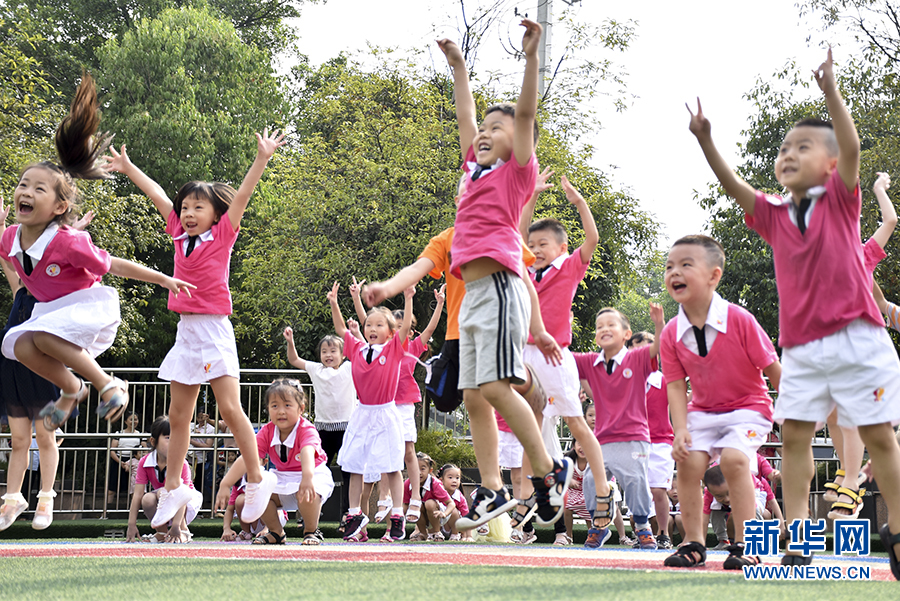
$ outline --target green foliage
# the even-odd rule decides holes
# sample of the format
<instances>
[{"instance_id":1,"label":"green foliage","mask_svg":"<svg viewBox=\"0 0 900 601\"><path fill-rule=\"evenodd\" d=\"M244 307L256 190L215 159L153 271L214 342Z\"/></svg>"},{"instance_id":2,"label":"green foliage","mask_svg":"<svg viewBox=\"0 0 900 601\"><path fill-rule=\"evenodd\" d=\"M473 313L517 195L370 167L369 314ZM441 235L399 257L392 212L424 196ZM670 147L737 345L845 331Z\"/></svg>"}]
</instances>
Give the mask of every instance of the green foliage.
<instances>
[{"instance_id":1,"label":"green foliage","mask_svg":"<svg viewBox=\"0 0 900 601\"><path fill-rule=\"evenodd\" d=\"M457 438L451 430L439 428L425 431L419 431L417 435L416 448L417 452L425 453L433 459L437 470L446 463L451 463L461 468L477 467L477 462L472 444L465 439Z\"/></svg>"},{"instance_id":2,"label":"green foliage","mask_svg":"<svg viewBox=\"0 0 900 601\"><path fill-rule=\"evenodd\" d=\"M632 274L623 281L618 297L614 304L616 308L628 317L633 332L645 331L653 334L655 328L649 315L648 303L652 301L663 305L666 322L674 317L678 310L678 305L669 295L665 287L664 278L664 270L668 252L656 250L648 253L640 262Z\"/></svg>"}]
</instances>

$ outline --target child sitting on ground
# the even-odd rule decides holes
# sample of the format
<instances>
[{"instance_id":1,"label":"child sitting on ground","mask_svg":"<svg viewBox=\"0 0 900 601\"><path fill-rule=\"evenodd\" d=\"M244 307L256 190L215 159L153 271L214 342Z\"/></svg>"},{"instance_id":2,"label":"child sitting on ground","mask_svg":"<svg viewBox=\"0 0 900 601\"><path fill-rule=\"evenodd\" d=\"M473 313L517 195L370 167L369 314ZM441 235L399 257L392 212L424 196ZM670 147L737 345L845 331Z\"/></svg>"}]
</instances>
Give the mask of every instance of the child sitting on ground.
<instances>
[{"instance_id":1,"label":"child sitting on ground","mask_svg":"<svg viewBox=\"0 0 900 601\"><path fill-rule=\"evenodd\" d=\"M440 508L443 514L441 520L442 532L448 541L471 540L470 530L460 534L455 524L460 517L468 513L468 503L461 487L462 479L462 473L459 467L448 463L441 467L438 476L454 504L452 508L440 503Z\"/></svg>"},{"instance_id":2,"label":"child sitting on ground","mask_svg":"<svg viewBox=\"0 0 900 601\"><path fill-rule=\"evenodd\" d=\"M708 469L704 476L704 483L706 487L704 494L704 523L712 525L719 543L716 549L726 549L735 536L734 523L731 514L730 498L729 489L720 466L716 465ZM760 520L778 519L780 523L781 539L785 538L787 531L783 515L772 490L765 479L757 475L754 479L755 519Z\"/></svg>"},{"instance_id":3,"label":"child sitting on ground","mask_svg":"<svg viewBox=\"0 0 900 601\"><path fill-rule=\"evenodd\" d=\"M443 486L442 482L433 475L434 461L427 454L420 452L416 454L418 463L419 489L423 510L419 519L416 524L416 531L411 535L409 540L413 542L427 540L433 542L439 542L446 539L441 531L442 520L455 509L455 503ZM412 496L412 483L408 478L404 483L404 509L408 510Z\"/></svg>"}]
</instances>

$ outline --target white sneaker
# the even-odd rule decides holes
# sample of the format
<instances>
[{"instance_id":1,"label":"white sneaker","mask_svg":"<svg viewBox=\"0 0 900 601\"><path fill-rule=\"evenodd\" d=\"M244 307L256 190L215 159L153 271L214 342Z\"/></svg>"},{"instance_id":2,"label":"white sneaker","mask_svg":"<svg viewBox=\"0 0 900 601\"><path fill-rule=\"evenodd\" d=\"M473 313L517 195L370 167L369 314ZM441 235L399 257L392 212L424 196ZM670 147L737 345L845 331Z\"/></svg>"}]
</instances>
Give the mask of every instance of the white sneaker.
<instances>
[{"instance_id":1,"label":"white sneaker","mask_svg":"<svg viewBox=\"0 0 900 601\"><path fill-rule=\"evenodd\" d=\"M171 491L164 488L160 489L158 495L158 499L157 510L151 522L151 527L156 528L166 524L173 519L176 514L180 509L188 504L192 497L192 491L187 485L182 483L179 487Z\"/></svg>"},{"instance_id":2,"label":"white sneaker","mask_svg":"<svg viewBox=\"0 0 900 601\"><path fill-rule=\"evenodd\" d=\"M32 528L36 530L44 530L50 526L53 520L53 511L54 499L56 495L55 491L40 491L37 496L38 500L36 509L32 524Z\"/></svg>"},{"instance_id":3,"label":"white sneaker","mask_svg":"<svg viewBox=\"0 0 900 601\"><path fill-rule=\"evenodd\" d=\"M21 493L5 494L1 498L5 501L0 509L0 531L7 529L15 522L16 518L24 512L28 508L28 504Z\"/></svg>"},{"instance_id":4,"label":"white sneaker","mask_svg":"<svg viewBox=\"0 0 900 601\"><path fill-rule=\"evenodd\" d=\"M261 517L265 510L275 487L277 483L277 476L271 472L263 470L262 473L262 479L260 483L247 483L245 490L245 495L244 506L241 515L241 520L246 523L253 523Z\"/></svg>"}]
</instances>

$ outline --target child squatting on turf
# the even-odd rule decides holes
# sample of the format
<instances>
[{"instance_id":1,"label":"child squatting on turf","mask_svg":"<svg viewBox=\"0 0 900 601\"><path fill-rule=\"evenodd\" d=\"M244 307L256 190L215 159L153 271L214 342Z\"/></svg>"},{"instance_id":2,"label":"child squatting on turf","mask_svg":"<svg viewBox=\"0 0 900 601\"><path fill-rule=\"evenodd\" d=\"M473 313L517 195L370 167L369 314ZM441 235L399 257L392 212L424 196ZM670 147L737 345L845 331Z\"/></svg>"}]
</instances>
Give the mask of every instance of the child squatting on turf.
<instances>
[{"instance_id":1,"label":"child squatting on turf","mask_svg":"<svg viewBox=\"0 0 900 601\"><path fill-rule=\"evenodd\" d=\"M538 424L525 400L509 386L527 379L522 354L530 324L535 343L549 360L560 361L560 348L542 323L536 295L521 258L522 239L518 227L523 207L533 189L538 170L535 154L538 68L537 50L542 30L539 24L524 19L523 51L527 62L518 104L489 106L481 126L476 126L475 102L470 91L464 58L457 45L447 39L438 42L453 72L463 169L470 176L456 214L451 272L464 280L467 291L460 310L460 387L463 391L482 482L469 514L456 523L460 530L470 530L515 507L516 501L510 499L503 485L498 464L498 436L494 408L502 415L522 444L536 475L532 477L535 489L538 523L550 524L562 517L564 497L572 473L570 461L554 462L545 449Z\"/></svg>"},{"instance_id":2,"label":"child squatting on turf","mask_svg":"<svg viewBox=\"0 0 900 601\"><path fill-rule=\"evenodd\" d=\"M329 499L335 487L319 435L314 426L302 416L306 408L306 398L298 380L278 379L267 388L264 398L270 420L256 435L257 453L246 458L240 456L222 480L216 499L216 510L224 510L230 498L232 488L246 471L246 461L257 463L253 458L268 458L275 468L271 473L276 481L273 493L267 501L261 518L269 531L252 540L254 544L284 544L286 537L279 514L282 510L299 512L303 519L304 533L302 545L317 545L322 541L317 533L319 516L322 504Z\"/></svg>"},{"instance_id":3,"label":"child squatting on turf","mask_svg":"<svg viewBox=\"0 0 900 601\"><path fill-rule=\"evenodd\" d=\"M164 190L131 162L123 144L120 153L111 148L112 157L107 155L108 169L124 174L149 197L166 222L166 231L173 239L175 274L194 282L198 288L193 296L169 294L168 308L181 314L174 345L160 366L159 378L170 381L172 398L169 415L172 429L170 454L174 463L186 457L190 441L190 424L201 385L207 382L211 385L217 406L244 457L255 456L254 430L240 403L239 363L233 327L228 317L232 312L232 300L228 284L231 253L240 229L240 223L255 188L274 152L285 142L277 130L270 136L267 129L261 134L257 133L257 154L238 191L225 183L192 181L181 186L174 200L170 200ZM275 484L274 476L263 471L254 461L247 465L247 483L242 520L253 523L262 515ZM174 474L169 474L152 525L156 526L169 520L189 498L189 491Z\"/></svg>"},{"instance_id":4,"label":"child squatting on turf","mask_svg":"<svg viewBox=\"0 0 900 601\"><path fill-rule=\"evenodd\" d=\"M138 513L141 508L151 521L159 506L159 491L163 489L169 464L168 455L170 439L170 423L167 416L159 416L151 426L149 442L152 451L141 459L138 465L135 482L135 488L130 508L126 537L126 543L141 539L137 524ZM183 459L181 470L173 469L190 492L190 499L186 505L180 508L171 521L153 527L156 533L144 536L143 541L156 543L167 542L181 542L189 540L189 533L187 527L198 513L202 503L202 494L194 489L189 464Z\"/></svg>"},{"instance_id":5,"label":"child squatting on turf","mask_svg":"<svg viewBox=\"0 0 900 601\"><path fill-rule=\"evenodd\" d=\"M400 366L411 327L413 288L405 290L404 318L400 325L387 307L377 307L369 311L363 326L365 343L358 339L359 324L351 319L346 326L337 301L339 285L336 281L327 296L331 309L335 330L344 340L344 354L351 363L353 379L360 401L350 418L338 458L341 468L351 474L349 498L350 507L344 533L345 540L355 540L369 521L361 508L364 474L386 473L394 506L391 511L390 528L386 534L386 539L399 540L405 539L405 522L402 501L403 482L401 472L403 467L405 447L401 417L394 402L400 375Z\"/></svg>"},{"instance_id":6,"label":"child squatting on turf","mask_svg":"<svg viewBox=\"0 0 900 601\"><path fill-rule=\"evenodd\" d=\"M725 569L739 569L759 562L758 558L744 555L743 523L755 516L754 489L751 472L757 472L756 452L772 427L772 403L763 374L768 376L777 391L782 367L769 337L749 312L724 300L715 291L722 275L725 259L721 244L706 236L692 235L677 240L671 248L665 266L665 284L670 295L680 306L677 316L666 324L660 340L660 350L675 435L672 454L677 464L680 503L684 528L683 543L664 563L671 567L690 567L704 565L706 557L706 529L702 519L702 496L700 484L711 460L718 460L731 494L735 536L724 564ZM690 402L687 395L687 377L691 383Z\"/></svg>"},{"instance_id":7,"label":"child squatting on turf","mask_svg":"<svg viewBox=\"0 0 900 601\"><path fill-rule=\"evenodd\" d=\"M814 74L833 122L801 120L785 135L775 163L775 176L788 193L785 198L760 193L738 177L722 158L712 141L710 124L698 104L697 114L692 115L690 128L723 188L744 210L746 223L772 246L779 300L779 322L784 372L774 418L783 423L783 485L786 521L809 518L809 485L814 473L811 441L818 421L823 423L836 404L839 425L857 426L861 438L869 452L875 476L888 509L888 521L879 532L889 552L891 571L900 580L900 452L890 424L900 421L900 363L871 294L873 278L864 270L859 228L861 197L858 182L860 143L853 120L840 95L833 71L832 49ZM787 565L805 565L812 560L790 550L781 561ZM682 510L687 489L681 488Z\"/></svg>"}]
</instances>

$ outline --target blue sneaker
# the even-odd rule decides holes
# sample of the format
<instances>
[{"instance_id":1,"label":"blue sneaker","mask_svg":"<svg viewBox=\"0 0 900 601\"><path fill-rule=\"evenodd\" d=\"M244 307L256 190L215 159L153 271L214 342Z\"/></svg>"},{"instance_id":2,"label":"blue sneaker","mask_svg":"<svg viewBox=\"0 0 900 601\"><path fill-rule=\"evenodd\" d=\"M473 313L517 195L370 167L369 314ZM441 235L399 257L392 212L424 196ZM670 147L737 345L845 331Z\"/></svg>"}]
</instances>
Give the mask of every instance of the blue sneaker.
<instances>
[{"instance_id":1,"label":"blue sneaker","mask_svg":"<svg viewBox=\"0 0 900 601\"><path fill-rule=\"evenodd\" d=\"M461 517L456 524L458 530L465 531L476 528L496 517L514 508L517 503L516 499L511 499L505 489L499 490L494 490L484 487L479 487L467 516Z\"/></svg>"},{"instance_id":2,"label":"blue sneaker","mask_svg":"<svg viewBox=\"0 0 900 601\"><path fill-rule=\"evenodd\" d=\"M652 532L648 529L643 529L634 533L642 550L657 550L657 542Z\"/></svg>"},{"instance_id":3,"label":"blue sneaker","mask_svg":"<svg viewBox=\"0 0 900 601\"><path fill-rule=\"evenodd\" d=\"M602 528L598 529L594 528L589 528L587 538L584 544L585 548L596 549L601 548L609 539L612 534L609 528Z\"/></svg>"}]
</instances>

